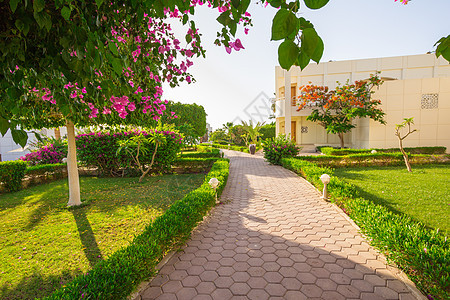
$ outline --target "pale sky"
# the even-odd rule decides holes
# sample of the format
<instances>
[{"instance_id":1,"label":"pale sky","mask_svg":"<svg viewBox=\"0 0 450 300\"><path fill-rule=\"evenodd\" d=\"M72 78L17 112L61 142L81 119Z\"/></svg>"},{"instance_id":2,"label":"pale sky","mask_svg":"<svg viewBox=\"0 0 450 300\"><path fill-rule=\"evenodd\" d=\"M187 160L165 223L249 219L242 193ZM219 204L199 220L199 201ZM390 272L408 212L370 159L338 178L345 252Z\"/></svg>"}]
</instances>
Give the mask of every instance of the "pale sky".
<instances>
[{"instance_id":1,"label":"pale sky","mask_svg":"<svg viewBox=\"0 0 450 300\"><path fill-rule=\"evenodd\" d=\"M434 50L433 44L442 37L450 34L450 0L414 0L405 5L389 0L332 0L324 8L317 10L309 10L302 4L301 12L304 18L312 22L325 44L325 50L321 61L343 60L422 54ZM241 29L237 34L246 49L228 54L224 48L213 45L217 30L221 28L216 19L219 13L205 7L197 10L195 18L197 26L203 35L202 41L206 51L206 58L196 59L190 71L198 82L189 85L185 83L175 88L165 87L163 98L186 103L196 103L204 106L207 114L207 121L215 129L220 128L225 123L240 118L246 120L245 108L262 92L272 98L275 90L275 68L278 64L277 53L278 42L270 41L272 19L277 10L270 7L264 8L253 1L250 7L254 26L246 36Z\"/></svg>"}]
</instances>

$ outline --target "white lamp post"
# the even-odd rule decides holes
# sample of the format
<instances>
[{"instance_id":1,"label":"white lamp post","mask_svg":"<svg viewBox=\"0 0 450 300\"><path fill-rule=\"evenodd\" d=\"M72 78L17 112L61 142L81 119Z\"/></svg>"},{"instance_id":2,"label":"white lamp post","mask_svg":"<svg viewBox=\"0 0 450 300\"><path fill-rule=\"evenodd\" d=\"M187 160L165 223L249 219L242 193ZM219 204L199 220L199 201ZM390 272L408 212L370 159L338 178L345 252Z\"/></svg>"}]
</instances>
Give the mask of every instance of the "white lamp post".
<instances>
[{"instance_id":1,"label":"white lamp post","mask_svg":"<svg viewBox=\"0 0 450 300\"><path fill-rule=\"evenodd\" d=\"M217 192L216 190L220 182L219 181L217 178L211 178L208 183L211 187L212 188L213 188L215 192L215 196L216 204L218 203L217 196Z\"/></svg>"},{"instance_id":2,"label":"white lamp post","mask_svg":"<svg viewBox=\"0 0 450 300\"><path fill-rule=\"evenodd\" d=\"M323 196L321 197L325 200L328 200L327 189L327 185L330 181L331 177L327 174L322 174L320 178L322 182L324 185L323 192Z\"/></svg>"}]
</instances>

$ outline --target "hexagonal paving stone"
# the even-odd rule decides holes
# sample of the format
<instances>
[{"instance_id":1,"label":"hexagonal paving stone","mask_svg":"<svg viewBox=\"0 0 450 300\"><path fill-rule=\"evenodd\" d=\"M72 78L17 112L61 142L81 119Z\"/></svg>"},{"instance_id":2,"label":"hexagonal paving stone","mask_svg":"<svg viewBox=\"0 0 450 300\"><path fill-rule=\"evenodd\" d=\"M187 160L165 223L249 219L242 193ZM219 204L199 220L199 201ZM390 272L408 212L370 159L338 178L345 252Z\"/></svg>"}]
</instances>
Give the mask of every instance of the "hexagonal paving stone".
<instances>
[{"instance_id":1,"label":"hexagonal paving stone","mask_svg":"<svg viewBox=\"0 0 450 300\"><path fill-rule=\"evenodd\" d=\"M211 294L216 288L216 286L211 282L200 282L195 288L199 294Z\"/></svg>"},{"instance_id":2,"label":"hexagonal paving stone","mask_svg":"<svg viewBox=\"0 0 450 300\"><path fill-rule=\"evenodd\" d=\"M216 289L211 295L213 299L217 299L226 300L230 299L234 296L233 295L229 289Z\"/></svg>"},{"instance_id":3,"label":"hexagonal paving stone","mask_svg":"<svg viewBox=\"0 0 450 300\"><path fill-rule=\"evenodd\" d=\"M301 287L300 291L310 298L318 298L322 295L323 291L322 289L315 285L309 284L305 284Z\"/></svg>"},{"instance_id":4,"label":"hexagonal paving stone","mask_svg":"<svg viewBox=\"0 0 450 300\"><path fill-rule=\"evenodd\" d=\"M269 299L269 295L265 290L259 289L252 289L246 296L249 298L247 299L256 300L262 300Z\"/></svg>"},{"instance_id":5,"label":"hexagonal paving stone","mask_svg":"<svg viewBox=\"0 0 450 300\"><path fill-rule=\"evenodd\" d=\"M266 280L262 277L251 277L247 282L248 285L253 289L261 289L265 287L268 284Z\"/></svg>"},{"instance_id":6,"label":"hexagonal paving stone","mask_svg":"<svg viewBox=\"0 0 450 300\"><path fill-rule=\"evenodd\" d=\"M316 277L309 273L298 273L296 278L302 283L305 284L310 284L315 283L317 279Z\"/></svg>"},{"instance_id":7,"label":"hexagonal paving stone","mask_svg":"<svg viewBox=\"0 0 450 300\"><path fill-rule=\"evenodd\" d=\"M195 298L196 295L197 297L197 293L196 289L192 288L181 288L176 294L177 300L190 300Z\"/></svg>"},{"instance_id":8,"label":"hexagonal paving stone","mask_svg":"<svg viewBox=\"0 0 450 300\"><path fill-rule=\"evenodd\" d=\"M216 280L219 276L216 271L206 271L201 274L200 275L200 279L203 281L208 282Z\"/></svg>"},{"instance_id":9,"label":"hexagonal paving stone","mask_svg":"<svg viewBox=\"0 0 450 300\"><path fill-rule=\"evenodd\" d=\"M283 280L282 278L281 284L288 290L300 290L301 285L300 281L295 278L284 278Z\"/></svg>"},{"instance_id":10,"label":"hexagonal paving stone","mask_svg":"<svg viewBox=\"0 0 450 300\"><path fill-rule=\"evenodd\" d=\"M265 288L265 290L271 297L274 296L282 296L286 293L287 289L282 285L278 283L268 283Z\"/></svg>"},{"instance_id":11,"label":"hexagonal paving stone","mask_svg":"<svg viewBox=\"0 0 450 300\"><path fill-rule=\"evenodd\" d=\"M246 282L250 277L250 275L246 272L235 272L231 277L234 282Z\"/></svg>"},{"instance_id":12,"label":"hexagonal paving stone","mask_svg":"<svg viewBox=\"0 0 450 300\"><path fill-rule=\"evenodd\" d=\"M234 296L235 295L246 295L250 290L250 288L248 284L246 283L234 283L230 288L230 289Z\"/></svg>"}]
</instances>

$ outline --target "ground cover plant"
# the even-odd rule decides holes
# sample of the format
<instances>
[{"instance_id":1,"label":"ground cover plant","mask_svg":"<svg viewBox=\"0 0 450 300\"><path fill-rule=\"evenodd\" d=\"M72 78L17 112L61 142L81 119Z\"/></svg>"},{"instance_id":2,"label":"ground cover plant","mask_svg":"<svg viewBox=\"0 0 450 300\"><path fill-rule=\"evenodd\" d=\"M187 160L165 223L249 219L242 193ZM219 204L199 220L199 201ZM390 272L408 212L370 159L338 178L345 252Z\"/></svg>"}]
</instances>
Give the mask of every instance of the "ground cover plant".
<instances>
[{"instance_id":1,"label":"ground cover plant","mask_svg":"<svg viewBox=\"0 0 450 300\"><path fill-rule=\"evenodd\" d=\"M136 178L109 178L81 177L83 202L88 204L76 209L66 209L66 200L68 187L66 180L60 180L47 184L36 186L14 193L2 194L0 198L0 299L31 299L42 297L63 286L77 275L87 273L92 267L118 250L130 244L135 236L141 234L152 220L164 213L169 206L200 185L204 181L205 174L188 174L147 177L142 183L138 183Z\"/></svg>"},{"instance_id":2,"label":"ground cover plant","mask_svg":"<svg viewBox=\"0 0 450 300\"><path fill-rule=\"evenodd\" d=\"M357 187L358 195L377 204L381 204L396 212L405 213L414 219L423 223L432 228L439 229L450 233L450 221L448 217L450 214L450 185L448 184L450 176L450 165L417 165L410 175L403 166L398 166L361 168L339 168L334 171L335 175L346 180Z\"/></svg>"},{"instance_id":3,"label":"ground cover plant","mask_svg":"<svg viewBox=\"0 0 450 300\"><path fill-rule=\"evenodd\" d=\"M333 170L302 159L294 158L282 158L282 165L304 177L320 190L324 187L319 177L325 173L331 175L331 180L328 185L328 189L331 200L341 207L359 226L372 245L376 247L409 276L423 293L430 299L450 299L450 241L445 233L436 229L431 229L422 223L414 220L406 214L395 212L388 207L360 197L358 187L335 176Z\"/></svg>"}]
</instances>

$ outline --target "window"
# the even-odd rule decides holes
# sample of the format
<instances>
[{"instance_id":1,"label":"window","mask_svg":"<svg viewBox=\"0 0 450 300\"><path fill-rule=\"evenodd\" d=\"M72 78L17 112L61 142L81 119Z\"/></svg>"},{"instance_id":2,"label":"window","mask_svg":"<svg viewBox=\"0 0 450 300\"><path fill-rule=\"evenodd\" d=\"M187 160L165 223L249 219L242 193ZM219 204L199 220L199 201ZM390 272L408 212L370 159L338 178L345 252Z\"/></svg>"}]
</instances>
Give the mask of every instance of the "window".
<instances>
[{"instance_id":1,"label":"window","mask_svg":"<svg viewBox=\"0 0 450 300\"><path fill-rule=\"evenodd\" d=\"M297 94L296 96L297 85L295 84L291 86L291 104L292 106L296 106L297 104Z\"/></svg>"},{"instance_id":2,"label":"window","mask_svg":"<svg viewBox=\"0 0 450 300\"><path fill-rule=\"evenodd\" d=\"M422 94L421 103L421 109L437 109L438 107L438 94L436 93L432 93L428 94Z\"/></svg>"}]
</instances>

